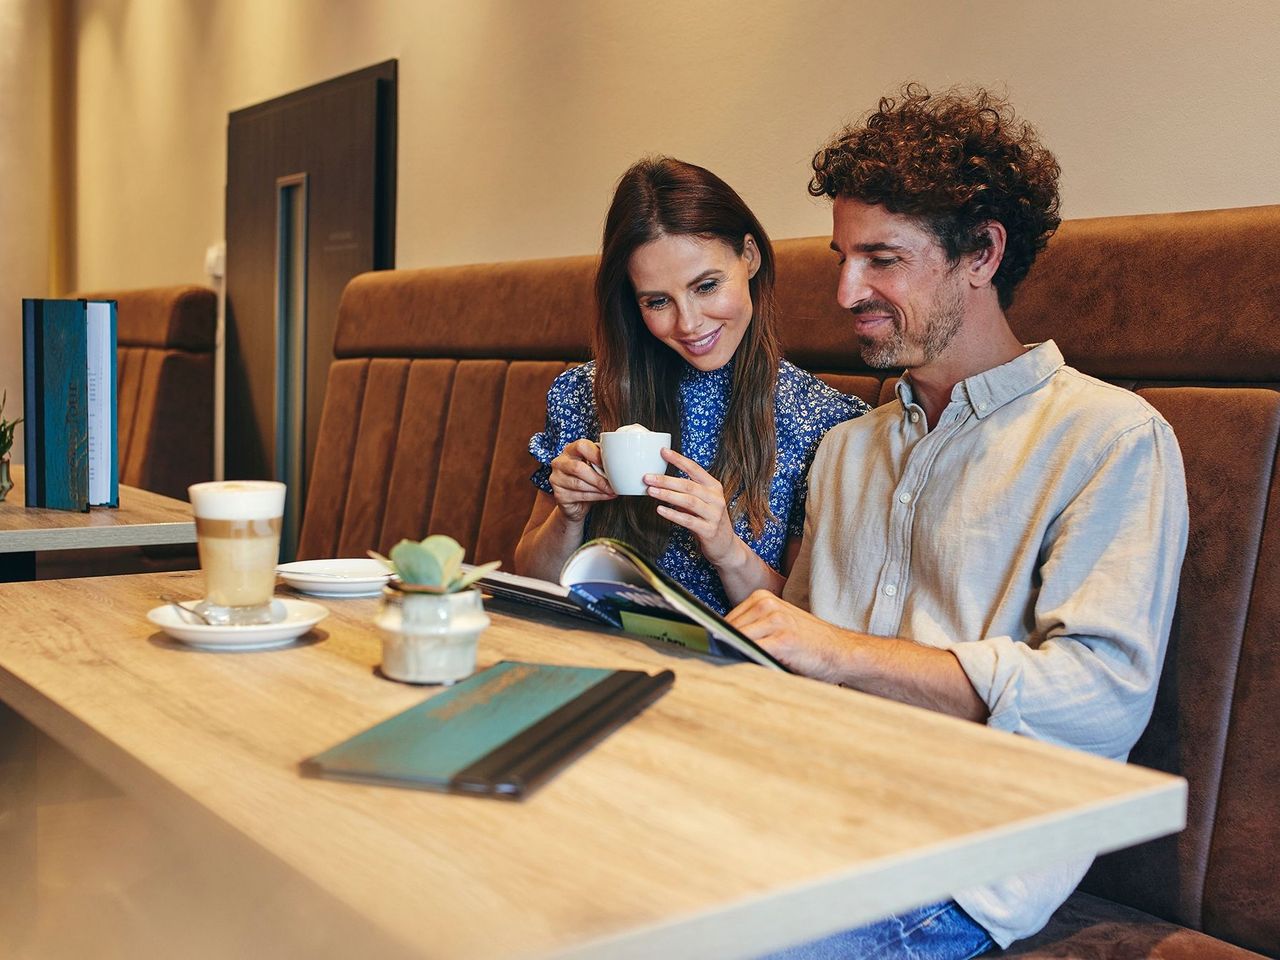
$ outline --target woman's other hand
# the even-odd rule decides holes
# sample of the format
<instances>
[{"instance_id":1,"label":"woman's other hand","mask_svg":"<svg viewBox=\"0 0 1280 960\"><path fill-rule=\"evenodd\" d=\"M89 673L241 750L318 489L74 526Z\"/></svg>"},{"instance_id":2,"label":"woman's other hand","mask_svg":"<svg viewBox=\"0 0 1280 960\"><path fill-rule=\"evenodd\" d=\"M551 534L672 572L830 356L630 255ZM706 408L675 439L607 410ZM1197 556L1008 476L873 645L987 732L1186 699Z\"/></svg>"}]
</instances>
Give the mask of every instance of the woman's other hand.
<instances>
[{"instance_id":1,"label":"woman's other hand","mask_svg":"<svg viewBox=\"0 0 1280 960\"><path fill-rule=\"evenodd\" d=\"M600 449L596 442L583 438L566 445L561 454L552 460L549 480L556 504L566 519L576 523L583 522L593 503L613 499L617 496L604 475Z\"/></svg>"},{"instance_id":2,"label":"woman's other hand","mask_svg":"<svg viewBox=\"0 0 1280 960\"><path fill-rule=\"evenodd\" d=\"M657 512L663 517L689 530L696 539L703 554L710 563L720 571L741 564L744 551L751 552L734 530L720 482L694 461L670 449L664 448L662 454L664 460L686 474L687 478L653 474L645 475L647 494L659 502Z\"/></svg>"}]
</instances>

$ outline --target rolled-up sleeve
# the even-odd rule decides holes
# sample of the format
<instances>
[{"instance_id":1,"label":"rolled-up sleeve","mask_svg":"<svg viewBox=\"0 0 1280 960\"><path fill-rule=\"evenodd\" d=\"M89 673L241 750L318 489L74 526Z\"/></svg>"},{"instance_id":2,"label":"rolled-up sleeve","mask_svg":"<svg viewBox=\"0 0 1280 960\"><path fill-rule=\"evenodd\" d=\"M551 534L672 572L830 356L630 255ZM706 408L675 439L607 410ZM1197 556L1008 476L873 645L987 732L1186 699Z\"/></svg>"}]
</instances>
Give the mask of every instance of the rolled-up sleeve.
<instances>
[{"instance_id":1,"label":"rolled-up sleeve","mask_svg":"<svg viewBox=\"0 0 1280 960\"><path fill-rule=\"evenodd\" d=\"M1172 620L1181 565L1186 547L1188 522L1185 477L1180 450L1168 424L1154 418L1125 432L1107 447L1086 480L1046 531L1038 568L1040 584L1034 605L1034 629L1026 642L1002 635L952 645L951 649L976 691L989 707L989 726L1115 758L1125 757L1149 720Z\"/></svg>"},{"instance_id":2,"label":"rolled-up sleeve","mask_svg":"<svg viewBox=\"0 0 1280 960\"><path fill-rule=\"evenodd\" d=\"M549 480L551 461L560 454L569 443L582 438L597 439L599 431L594 403L593 384L594 365L589 363L567 369L557 377L548 391L545 429L530 438L528 450L539 464L531 476L531 481L538 489L550 494L552 490Z\"/></svg>"}]
</instances>

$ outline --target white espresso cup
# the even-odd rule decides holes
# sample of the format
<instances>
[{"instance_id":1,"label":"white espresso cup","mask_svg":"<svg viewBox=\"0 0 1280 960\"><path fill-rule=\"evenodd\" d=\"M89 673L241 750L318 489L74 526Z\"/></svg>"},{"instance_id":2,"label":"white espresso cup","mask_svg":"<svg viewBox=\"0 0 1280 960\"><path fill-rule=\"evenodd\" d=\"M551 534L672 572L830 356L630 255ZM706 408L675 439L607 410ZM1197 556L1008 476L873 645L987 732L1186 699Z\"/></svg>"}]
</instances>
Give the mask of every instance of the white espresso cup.
<instances>
[{"instance_id":1,"label":"white espresso cup","mask_svg":"<svg viewBox=\"0 0 1280 960\"><path fill-rule=\"evenodd\" d=\"M671 434L654 432L643 429L625 429L601 434L600 443L605 475L616 493L625 496L644 495L647 489L643 479L645 474L664 474L668 464L662 459L661 450L671 445Z\"/></svg>"},{"instance_id":2,"label":"white espresso cup","mask_svg":"<svg viewBox=\"0 0 1280 960\"><path fill-rule=\"evenodd\" d=\"M232 480L197 483L188 488L195 520L199 558L205 581L205 599L195 608L212 623L241 625L270 623L286 485L275 481Z\"/></svg>"}]
</instances>

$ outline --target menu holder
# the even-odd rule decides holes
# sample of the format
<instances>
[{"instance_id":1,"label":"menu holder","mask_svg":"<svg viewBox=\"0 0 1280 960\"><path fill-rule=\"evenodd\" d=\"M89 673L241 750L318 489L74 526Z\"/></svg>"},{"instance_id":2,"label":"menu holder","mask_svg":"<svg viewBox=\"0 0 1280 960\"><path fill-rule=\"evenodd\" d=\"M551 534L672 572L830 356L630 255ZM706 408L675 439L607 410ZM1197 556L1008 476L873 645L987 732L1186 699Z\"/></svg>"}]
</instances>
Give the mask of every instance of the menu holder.
<instances>
[{"instance_id":1,"label":"menu holder","mask_svg":"<svg viewBox=\"0 0 1280 960\"><path fill-rule=\"evenodd\" d=\"M25 500L27 506L88 512L90 506L118 506L118 454L116 366L116 302L27 298L23 300L23 332Z\"/></svg>"},{"instance_id":2,"label":"menu holder","mask_svg":"<svg viewBox=\"0 0 1280 960\"><path fill-rule=\"evenodd\" d=\"M653 675L644 672L502 661L441 693L301 763L303 775L508 799L521 799L586 750L665 693L675 681L670 670Z\"/></svg>"}]
</instances>

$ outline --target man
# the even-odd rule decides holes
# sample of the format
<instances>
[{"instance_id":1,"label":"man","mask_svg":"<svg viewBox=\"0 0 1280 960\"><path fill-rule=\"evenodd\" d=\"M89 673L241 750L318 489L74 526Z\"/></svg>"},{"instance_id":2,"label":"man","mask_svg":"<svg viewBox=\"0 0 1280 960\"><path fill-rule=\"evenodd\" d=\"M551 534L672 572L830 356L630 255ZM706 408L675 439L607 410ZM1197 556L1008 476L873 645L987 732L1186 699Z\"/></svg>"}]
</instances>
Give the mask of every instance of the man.
<instances>
[{"instance_id":1,"label":"man","mask_svg":"<svg viewBox=\"0 0 1280 960\"><path fill-rule=\"evenodd\" d=\"M912 85L859 125L847 128L814 158L811 194L833 198L833 248L840 265L837 299L848 311L864 360L875 367L904 367L896 400L830 431L811 468L804 544L781 599L760 590L729 614L730 621L800 673L1112 758L1124 759L1149 719L1171 622L1188 521L1181 454L1168 423L1140 397L1066 367L1053 341L1025 348L1012 332L1004 314L1018 285L1058 224L1057 163L1005 104L984 92L935 96ZM1078 883L1089 863L1082 859L954 894L955 899L803 947L789 956L897 956L913 946L929 957L969 957L1036 932Z\"/></svg>"}]
</instances>

